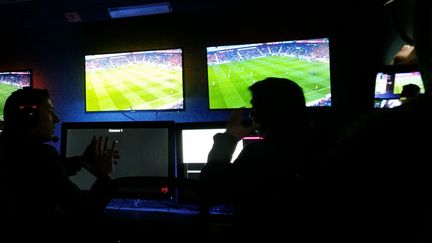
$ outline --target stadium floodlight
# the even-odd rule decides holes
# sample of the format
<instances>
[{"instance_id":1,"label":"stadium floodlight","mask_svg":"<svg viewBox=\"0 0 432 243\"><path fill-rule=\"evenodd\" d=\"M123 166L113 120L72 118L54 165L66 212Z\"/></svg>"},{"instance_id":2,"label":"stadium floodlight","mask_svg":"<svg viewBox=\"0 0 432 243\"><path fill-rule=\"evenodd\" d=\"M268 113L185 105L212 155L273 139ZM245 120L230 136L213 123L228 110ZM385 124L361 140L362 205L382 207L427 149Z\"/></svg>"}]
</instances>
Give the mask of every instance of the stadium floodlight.
<instances>
[{"instance_id":1,"label":"stadium floodlight","mask_svg":"<svg viewBox=\"0 0 432 243\"><path fill-rule=\"evenodd\" d=\"M140 5L117 7L108 8L108 11L111 18L120 18L135 17L148 15L152 15L168 13L172 12L172 8L170 2L162 2L160 3L146 4Z\"/></svg>"}]
</instances>

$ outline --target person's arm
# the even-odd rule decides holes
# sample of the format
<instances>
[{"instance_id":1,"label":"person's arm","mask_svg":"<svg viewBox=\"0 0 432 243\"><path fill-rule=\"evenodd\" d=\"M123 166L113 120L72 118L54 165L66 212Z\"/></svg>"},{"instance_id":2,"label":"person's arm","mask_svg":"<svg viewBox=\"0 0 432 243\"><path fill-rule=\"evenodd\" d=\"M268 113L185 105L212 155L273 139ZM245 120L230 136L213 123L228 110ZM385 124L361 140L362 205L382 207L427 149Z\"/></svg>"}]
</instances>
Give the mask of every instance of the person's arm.
<instances>
[{"instance_id":1,"label":"person's arm","mask_svg":"<svg viewBox=\"0 0 432 243\"><path fill-rule=\"evenodd\" d=\"M227 124L227 128L225 133L220 133L216 134L213 138L214 142L213 146L208 156L207 165L213 166L215 164L229 164L238 142L244 137L251 134L252 126L244 126L242 123L243 109L238 109L233 111Z\"/></svg>"},{"instance_id":2,"label":"person's arm","mask_svg":"<svg viewBox=\"0 0 432 243\"><path fill-rule=\"evenodd\" d=\"M76 173L82 166L97 178L90 190L91 191L81 193L81 208L85 214L90 217L97 217L101 215L104 209L111 199L112 195L112 185L111 185L114 163L114 157L117 156L116 143L115 140L109 148L108 143L108 138L103 139L102 137L97 138L93 137L90 143L87 147L82 156L76 156L68 158L64 161L66 171L69 175L74 172ZM70 191L69 196L73 194Z\"/></svg>"},{"instance_id":3,"label":"person's arm","mask_svg":"<svg viewBox=\"0 0 432 243\"><path fill-rule=\"evenodd\" d=\"M235 166L236 160L234 164L230 163L237 144L243 137L250 134L251 127L246 127L241 123L242 119L242 110L237 110L232 113L225 133L218 133L213 137L214 143L211 150L208 155L207 163L201 171L200 181L203 199L205 203L222 202L226 203L231 201L236 188L235 184L236 172Z\"/></svg>"},{"instance_id":4,"label":"person's arm","mask_svg":"<svg viewBox=\"0 0 432 243\"><path fill-rule=\"evenodd\" d=\"M225 164L230 163L231 159L236 147L239 140L226 132L224 133L219 133L215 135L214 134L213 140L214 142L212 148L208 154L207 165L221 164Z\"/></svg>"},{"instance_id":5,"label":"person's arm","mask_svg":"<svg viewBox=\"0 0 432 243\"><path fill-rule=\"evenodd\" d=\"M202 205L203 209L207 207L212 204L218 202L229 202L232 200L233 192L232 188L234 174L232 165L230 162L234 151L238 142L238 139L226 133L218 133L213 137L214 143L212 148L208 155L207 164L201 169L200 178L200 193L202 197Z\"/></svg>"},{"instance_id":6,"label":"person's arm","mask_svg":"<svg viewBox=\"0 0 432 243\"><path fill-rule=\"evenodd\" d=\"M108 137L105 137L104 142L102 142L102 137L97 138L93 137L92 141L87 147L82 157L83 161L83 167L96 177L97 179L92 186L87 199L90 203L91 211L96 213L101 214L106 206L112 198L113 187L111 183L115 162L115 158L118 158L118 152L116 148L117 141L113 141L111 147L108 147Z\"/></svg>"}]
</instances>

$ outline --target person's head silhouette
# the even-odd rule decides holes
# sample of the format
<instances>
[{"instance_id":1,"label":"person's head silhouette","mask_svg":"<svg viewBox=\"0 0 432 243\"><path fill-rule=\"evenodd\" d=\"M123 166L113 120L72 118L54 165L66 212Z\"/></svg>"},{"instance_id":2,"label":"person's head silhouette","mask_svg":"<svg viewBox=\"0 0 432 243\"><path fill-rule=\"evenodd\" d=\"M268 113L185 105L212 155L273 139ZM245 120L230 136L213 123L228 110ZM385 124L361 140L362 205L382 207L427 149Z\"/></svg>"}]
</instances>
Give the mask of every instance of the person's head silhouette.
<instances>
[{"instance_id":1,"label":"person's head silhouette","mask_svg":"<svg viewBox=\"0 0 432 243\"><path fill-rule=\"evenodd\" d=\"M280 117L289 116L289 122L296 123L299 121L303 121L306 108L304 94L302 88L294 82L285 78L280 78L270 77L257 82L250 86L249 89L252 94L251 102L252 106L251 117L257 129L264 132L271 128L275 127L286 126L288 121Z\"/></svg>"},{"instance_id":2,"label":"person's head silhouette","mask_svg":"<svg viewBox=\"0 0 432 243\"><path fill-rule=\"evenodd\" d=\"M50 141L54 136L54 125L60 121L58 116L54 111L53 105L50 99L50 95L46 89L24 88L15 91L9 96L4 105L4 132L16 136L22 136L31 137L36 140L44 142Z\"/></svg>"},{"instance_id":3,"label":"person's head silhouette","mask_svg":"<svg viewBox=\"0 0 432 243\"><path fill-rule=\"evenodd\" d=\"M421 90L419 86L415 84L407 84L403 86L400 96L400 100L402 103L406 103L407 102L413 98L414 98L421 94L420 93Z\"/></svg>"}]
</instances>

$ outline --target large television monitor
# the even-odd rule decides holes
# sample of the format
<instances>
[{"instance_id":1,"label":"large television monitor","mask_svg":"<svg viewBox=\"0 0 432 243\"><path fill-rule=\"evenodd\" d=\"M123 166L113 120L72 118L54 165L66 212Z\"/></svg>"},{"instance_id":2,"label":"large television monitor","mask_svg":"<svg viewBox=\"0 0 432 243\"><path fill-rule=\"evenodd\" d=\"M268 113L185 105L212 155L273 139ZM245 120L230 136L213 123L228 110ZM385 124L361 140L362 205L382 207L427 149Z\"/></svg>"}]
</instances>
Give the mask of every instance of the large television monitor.
<instances>
[{"instance_id":1,"label":"large television monitor","mask_svg":"<svg viewBox=\"0 0 432 243\"><path fill-rule=\"evenodd\" d=\"M160 178L167 180L174 177L175 173L175 167L174 163L175 155L175 126L173 121L145 121L141 122L63 122L61 128L61 141L60 152L62 157L67 157L81 155L89 144L93 136L100 137L108 137L110 142L117 140L117 149L119 153L119 158L114 170L113 179L137 177L138 178ZM75 175L70 177L73 182L82 190L89 190L96 179L88 170L83 169ZM170 195L171 191L161 188L161 192Z\"/></svg>"},{"instance_id":2,"label":"large television monitor","mask_svg":"<svg viewBox=\"0 0 432 243\"><path fill-rule=\"evenodd\" d=\"M389 65L378 68L375 78L374 95L374 108L391 108L396 107L402 104L401 98L400 96L404 85L411 84L417 85L420 89L420 93L424 93L425 91L421 75L416 66L406 65Z\"/></svg>"},{"instance_id":3,"label":"large television monitor","mask_svg":"<svg viewBox=\"0 0 432 243\"><path fill-rule=\"evenodd\" d=\"M199 122L193 123L177 123L176 126L177 154L177 163L179 167L179 176L190 179L198 179L202 168L207 162L207 158L213 144L213 136L216 134L225 132L226 123L214 122ZM246 137L238 143L231 159L231 163L236 159L245 145L260 139L262 138L257 135Z\"/></svg>"},{"instance_id":4,"label":"large television monitor","mask_svg":"<svg viewBox=\"0 0 432 243\"><path fill-rule=\"evenodd\" d=\"M130 52L124 52L103 54L89 55L85 55L85 112L122 111L155 110L184 110L183 66L182 49L178 48L176 49L153 50Z\"/></svg>"},{"instance_id":5,"label":"large television monitor","mask_svg":"<svg viewBox=\"0 0 432 243\"><path fill-rule=\"evenodd\" d=\"M305 94L307 106L331 106L330 58L329 38L321 38L319 39L311 39L256 43L233 45L228 45L207 47L208 92L209 109L230 109L243 107L247 108L251 107L250 101L251 97L248 87L257 81L270 77L288 78L298 83L302 88Z\"/></svg>"},{"instance_id":6,"label":"large television monitor","mask_svg":"<svg viewBox=\"0 0 432 243\"><path fill-rule=\"evenodd\" d=\"M4 105L7 99L13 91L17 90L24 87L32 87L32 70L15 70L13 71L0 71L0 120L3 120L3 111Z\"/></svg>"}]
</instances>

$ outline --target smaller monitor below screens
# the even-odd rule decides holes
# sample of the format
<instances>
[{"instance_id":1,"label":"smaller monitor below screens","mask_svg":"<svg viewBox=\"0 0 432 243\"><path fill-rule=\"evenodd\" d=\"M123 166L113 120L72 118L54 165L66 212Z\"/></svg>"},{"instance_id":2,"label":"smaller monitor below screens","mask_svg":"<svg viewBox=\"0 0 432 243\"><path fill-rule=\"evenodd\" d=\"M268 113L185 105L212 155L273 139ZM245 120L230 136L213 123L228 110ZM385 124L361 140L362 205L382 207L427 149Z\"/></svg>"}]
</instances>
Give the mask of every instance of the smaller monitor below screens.
<instances>
[{"instance_id":1,"label":"smaller monitor below screens","mask_svg":"<svg viewBox=\"0 0 432 243\"><path fill-rule=\"evenodd\" d=\"M179 130L178 139L179 139L178 144L178 162L181 167L183 167L183 177L191 179L198 179L202 168L206 165L208 155L213 145L213 136L219 133L225 132L226 128L216 128L185 128ZM231 159L231 164L236 159L245 145L262 138L258 136L250 136L242 139L237 145Z\"/></svg>"},{"instance_id":2,"label":"smaller monitor below screens","mask_svg":"<svg viewBox=\"0 0 432 243\"><path fill-rule=\"evenodd\" d=\"M401 99L382 99L376 98L374 101L374 108L393 108L401 105L403 103L399 100Z\"/></svg>"},{"instance_id":3,"label":"smaller monitor below screens","mask_svg":"<svg viewBox=\"0 0 432 243\"><path fill-rule=\"evenodd\" d=\"M90 122L62 123L61 148L61 153L62 157L68 157L82 155L94 135L97 138L109 138L108 148L111 148L112 141L117 141L116 147L119 157L115 166L113 175L113 179L132 178L174 178L174 122L161 121L159 122ZM70 177L73 182L82 190L89 190L93 184L96 178L84 168L75 175ZM154 187L150 191L146 191L153 194ZM138 179L142 181L145 179ZM167 190L167 197L169 193Z\"/></svg>"},{"instance_id":4,"label":"smaller monitor below screens","mask_svg":"<svg viewBox=\"0 0 432 243\"><path fill-rule=\"evenodd\" d=\"M420 72L412 67L388 67L383 70L378 71L376 75L375 81L374 108L393 108L399 106L403 103L406 98L401 96L402 91L405 85L413 85L417 86L420 90L420 94L425 92Z\"/></svg>"}]
</instances>

